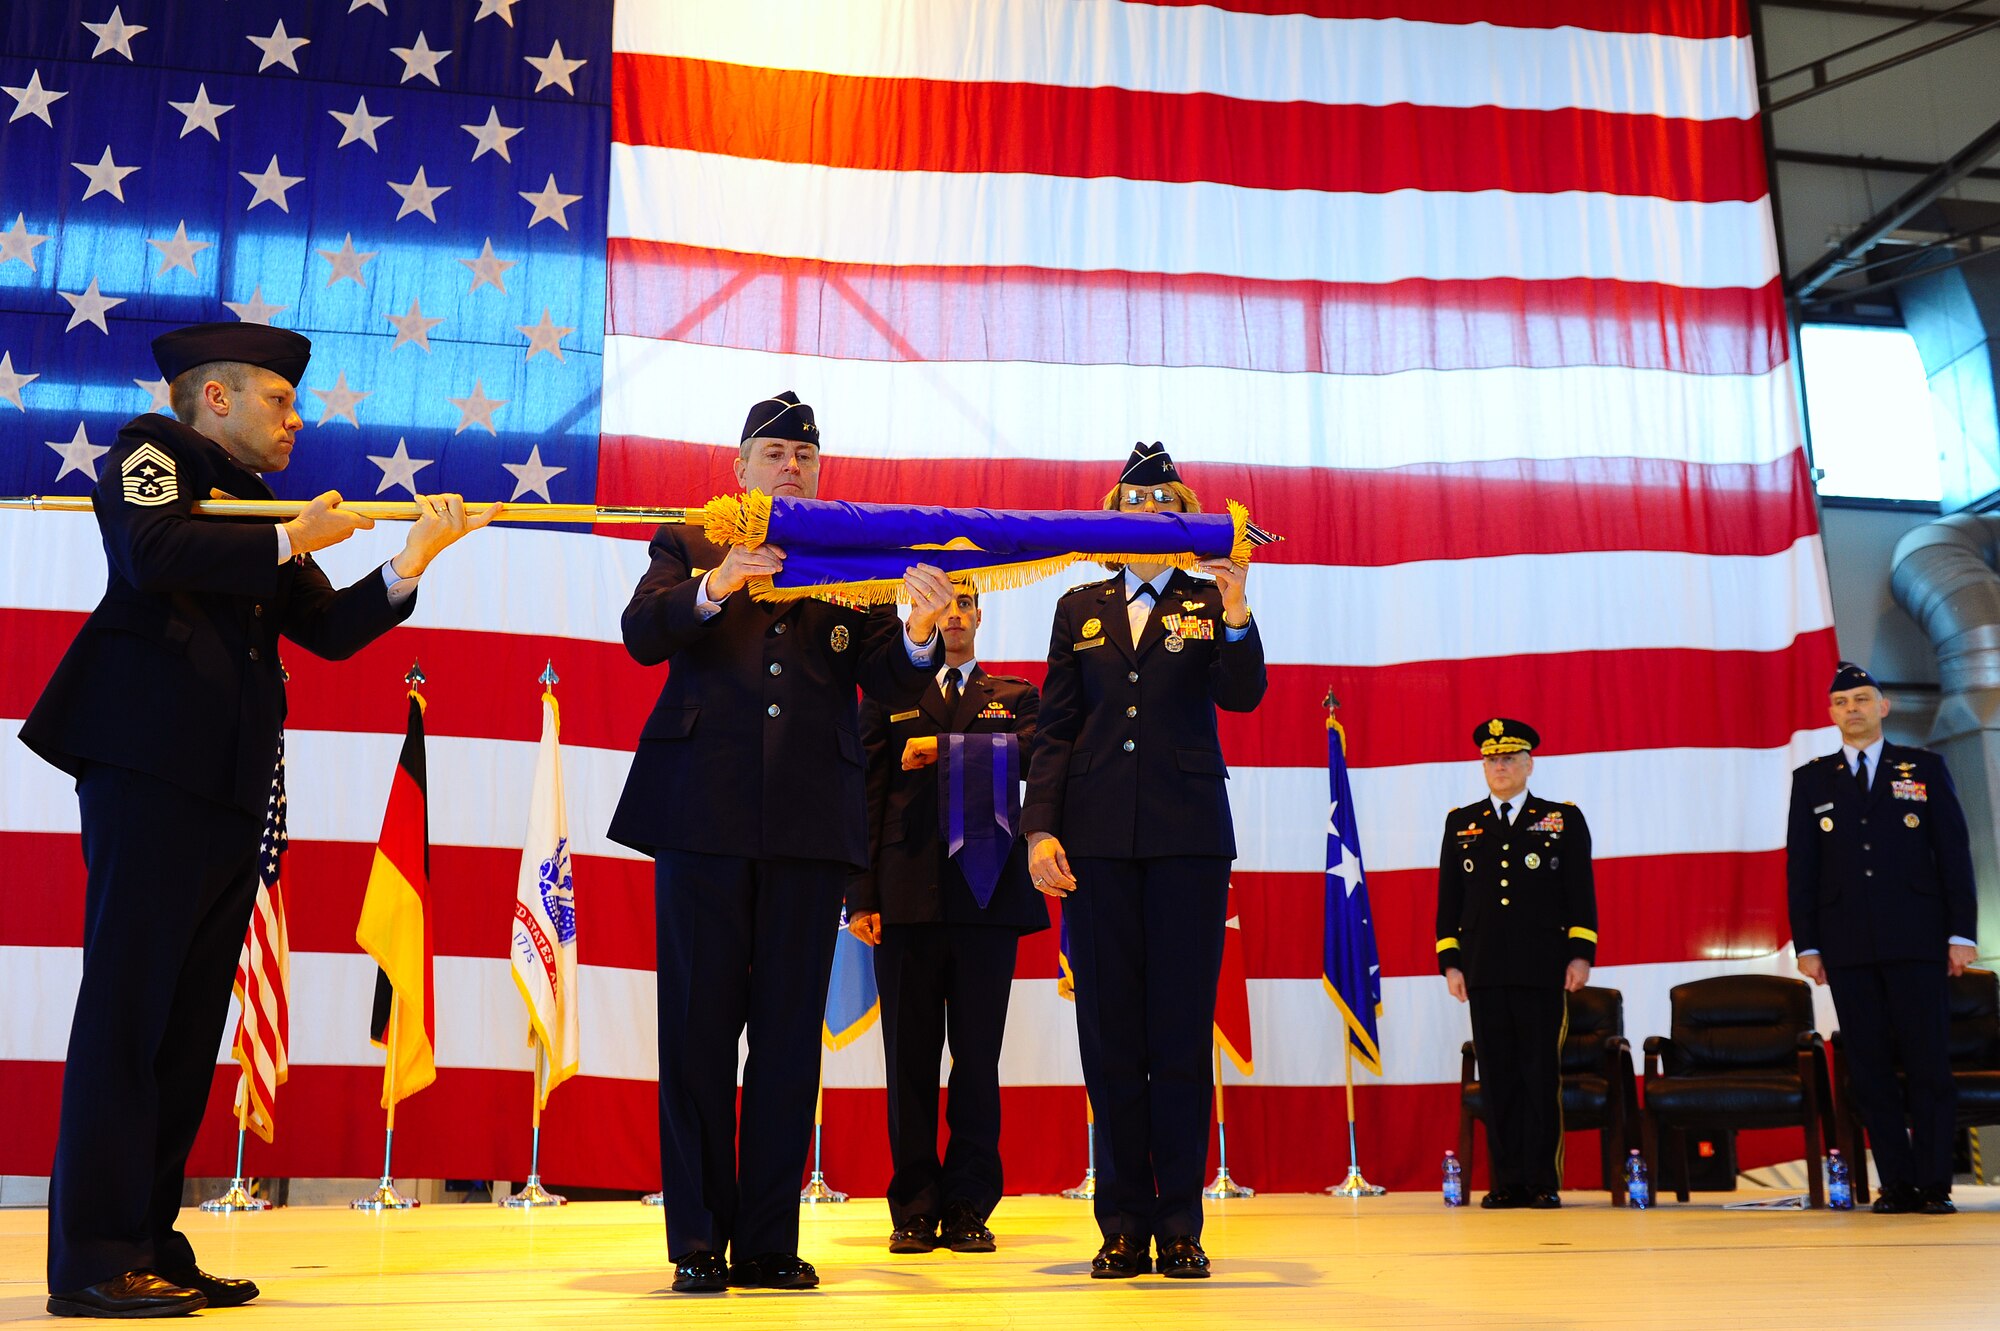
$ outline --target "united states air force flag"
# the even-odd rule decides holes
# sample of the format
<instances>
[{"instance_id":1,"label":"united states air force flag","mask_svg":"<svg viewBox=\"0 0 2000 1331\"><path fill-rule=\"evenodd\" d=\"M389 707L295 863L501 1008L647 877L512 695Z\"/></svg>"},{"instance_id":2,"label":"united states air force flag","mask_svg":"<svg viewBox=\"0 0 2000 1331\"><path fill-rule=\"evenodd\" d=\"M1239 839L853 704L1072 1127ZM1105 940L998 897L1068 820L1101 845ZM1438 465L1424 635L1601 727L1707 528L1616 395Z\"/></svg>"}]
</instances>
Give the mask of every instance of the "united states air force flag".
<instances>
[{"instance_id":1,"label":"united states air force flag","mask_svg":"<svg viewBox=\"0 0 2000 1331\"><path fill-rule=\"evenodd\" d=\"M1344 729L1330 715L1328 722L1329 817L1327 825L1323 981L1329 996L1340 1010L1356 1059L1379 1076L1382 1071L1377 1025L1381 1002L1380 966L1346 761Z\"/></svg>"},{"instance_id":2,"label":"united states air force flag","mask_svg":"<svg viewBox=\"0 0 2000 1331\"><path fill-rule=\"evenodd\" d=\"M580 1049L577 980L577 926L559 741L559 708L551 690L542 695L543 723L515 904L510 952L514 981L528 1008L529 1040L539 1051L537 1096L543 1106L556 1086L578 1071Z\"/></svg>"}]
</instances>

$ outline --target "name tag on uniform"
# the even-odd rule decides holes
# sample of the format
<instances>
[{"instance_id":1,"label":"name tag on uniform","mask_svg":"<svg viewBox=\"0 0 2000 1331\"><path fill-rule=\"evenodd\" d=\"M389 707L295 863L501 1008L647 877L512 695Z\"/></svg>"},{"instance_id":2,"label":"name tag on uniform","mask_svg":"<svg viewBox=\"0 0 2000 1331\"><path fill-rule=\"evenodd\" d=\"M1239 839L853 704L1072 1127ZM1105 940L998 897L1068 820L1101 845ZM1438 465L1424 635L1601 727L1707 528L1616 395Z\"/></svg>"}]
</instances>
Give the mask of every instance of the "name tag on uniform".
<instances>
[{"instance_id":1,"label":"name tag on uniform","mask_svg":"<svg viewBox=\"0 0 2000 1331\"><path fill-rule=\"evenodd\" d=\"M912 709L907 711L892 714L889 719L892 724L914 719L921 715L920 709Z\"/></svg>"},{"instance_id":2,"label":"name tag on uniform","mask_svg":"<svg viewBox=\"0 0 2000 1331\"><path fill-rule=\"evenodd\" d=\"M1823 814L1832 810L1835 806L1833 802L1828 802L1817 806L1813 810L1813 814Z\"/></svg>"},{"instance_id":3,"label":"name tag on uniform","mask_svg":"<svg viewBox=\"0 0 2000 1331\"><path fill-rule=\"evenodd\" d=\"M1078 641L1073 644L1073 651L1078 651L1105 646L1106 639L1101 637L1085 641Z\"/></svg>"},{"instance_id":4,"label":"name tag on uniform","mask_svg":"<svg viewBox=\"0 0 2000 1331\"><path fill-rule=\"evenodd\" d=\"M1892 782L1892 794L1896 799L1927 802L1927 788L1926 783L1910 780L1899 780Z\"/></svg>"}]
</instances>

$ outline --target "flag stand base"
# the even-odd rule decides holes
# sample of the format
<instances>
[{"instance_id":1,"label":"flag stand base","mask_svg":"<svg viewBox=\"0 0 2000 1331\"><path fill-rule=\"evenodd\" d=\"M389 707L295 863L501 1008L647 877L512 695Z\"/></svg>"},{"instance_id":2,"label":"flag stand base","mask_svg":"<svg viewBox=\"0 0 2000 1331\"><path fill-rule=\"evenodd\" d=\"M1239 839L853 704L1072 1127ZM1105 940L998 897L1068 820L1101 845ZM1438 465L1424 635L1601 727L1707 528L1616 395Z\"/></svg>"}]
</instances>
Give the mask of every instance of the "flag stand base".
<instances>
[{"instance_id":1,"label":"flag stand base","mask_svg":"<svg viewBox=\"0 0 2000 1331\"><path fill-rule=\"evenodd\" d=\"M530 1175L519 1192L501 1199L499 1205L509 1208L561 1207L568 1201L564 1196L548 1192L543 1186L539 1174L535 1173Z\"/></svg>"},{"instance_id":2,"label":"flag stand base","mask_svg":"<svg viewBox=\"0 0 2000 1331\"><path fill-rule=\"evenodd\" d=\"M253 1196L248 1190L245 1179L239 1176L232 1179L230 1186L225 1192L200 1204L200 1210L211 1213L258 1212L272 1209L271 1201Z\"/></svg>"},{"instance_id":3,"label":"flag stand base","mask_svg":"<svg viewBox=\"0 0 2000 1331\"><path fill-rule=\"evenodd\" d=\"M1251 1197L1255 1195L1254 1189L1240 1184L1232 1178L1225 1165L1219 1168L1218 1173L1208 1186L1203 1189L1202 1197L1212 1200L1222 1200Z\"/></svg>"},{"instance_id":4,"label":"flag stand base","mask_svg":"<svg viewBox=\"0 0 2000 1331\"><path fill-rule=\"evenodd\" d=\"M1386 1188L1368 1183L1356 1165L1350 1165L1349 1173L1342 1183L1324 1190L1327 1195L1354 1198L1379 1196L1387 1194Z\"/></svg>"},{"instance_id":5,"label":"flag stand base","mask_svg":"<svg viewBox=\"0 0 2000 1331\"><path fill-rule=\"evenodd\" d=\"M1065 1199L1076 1200L1093 1201L1097 1194L1096 1172L1094 1167L1087 1169L1083 1178L1077 1185L1063 1190L1060 1195Z\"/></svg>"},{"instance_id":6,"label":"flag stand base","mask_svg":"<svg viewBox=\"0 0 2000 1331\"><path fill-rule=\"evenodd\" d=\"M351 1209L374 1212L393 1210L413 1209L421 1205L420 1201L405 1196L396 1189L391 1178L385 1175L379 1181L375 1189L365 1196L355 1199L351 1204Z\"/></svg>"},{"instance_id":7,"label":"flag stand base","mask_svg":"<svg viewBox=\"0 0 2000 1331\"><path fill-rule=\"evenodd\" d=\"M811 1175L806 1186L800 1193L799 1199L802 1204L821 1204L844 1203L849 1200L848 1194L832 1189L826 1182L822 1172L816 1169Z\"/></svg>"},{"instance_id":8,"label":"flag stand base","mask_svg":"<svg viewBox=\"0 0 2000 1331\"><path fill-rule=\"evenodd\" d=\"M663 1192L653 1192L644 1195L640 1200L641 1205L651 1207L664 1207L664 1197Z\"/></svg>"}]
</instances>

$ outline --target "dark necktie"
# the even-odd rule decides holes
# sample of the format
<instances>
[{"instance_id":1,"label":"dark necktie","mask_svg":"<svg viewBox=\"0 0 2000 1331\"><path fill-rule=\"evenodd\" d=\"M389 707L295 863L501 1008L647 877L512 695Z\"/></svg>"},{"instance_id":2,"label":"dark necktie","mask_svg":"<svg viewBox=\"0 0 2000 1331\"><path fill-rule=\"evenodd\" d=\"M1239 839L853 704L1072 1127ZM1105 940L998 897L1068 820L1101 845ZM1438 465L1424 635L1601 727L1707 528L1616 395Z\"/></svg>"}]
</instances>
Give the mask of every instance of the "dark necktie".
<instances>
[{"instance_id":1,"label":"dark necktie","mask_svg":"<svg viewBox=\"0 0 2000 1331\"><path fill-rule=\"evenodd\" d=\"M961 698L961 689L959 668L953 666L947 670L942 693L947 711L955 710Z\"/></svg>"},{"instance_id":2,"label":"dark necktie","mask_svg":"<svg viewBox=\"0 0 2000 1331\"><path fill-rule=\"evenodd\" d=\"M1865 801L1870 789L1867 753L1864 751L1858 754L1858 759L1855 771L1855 779L1858 792Z\"/></svg>"},{"instance_id":3,"label":"dark necktie","mask_svg":"<svg viewBox=\"0 0 2000 1331\"><path fill-rule=\"evenodd\" d=\"M1147 583L1142 583L1128 598L1128 605L1136 601L1139 597L1144 596L1150 601L1157 603L1157 594L1152 586Z\"/></svg>"},{"instance_id":4,"label":"dark necktie","mask_svg":"<svg viewBox=\"0 0 2000 1331\"><path fill-rule=\"evenodd\" d=\"M1507 801L1503 801L1499 807L1500 816L1505 824L1511 826L1511 802Z\"/></svg>"}]
</instances>

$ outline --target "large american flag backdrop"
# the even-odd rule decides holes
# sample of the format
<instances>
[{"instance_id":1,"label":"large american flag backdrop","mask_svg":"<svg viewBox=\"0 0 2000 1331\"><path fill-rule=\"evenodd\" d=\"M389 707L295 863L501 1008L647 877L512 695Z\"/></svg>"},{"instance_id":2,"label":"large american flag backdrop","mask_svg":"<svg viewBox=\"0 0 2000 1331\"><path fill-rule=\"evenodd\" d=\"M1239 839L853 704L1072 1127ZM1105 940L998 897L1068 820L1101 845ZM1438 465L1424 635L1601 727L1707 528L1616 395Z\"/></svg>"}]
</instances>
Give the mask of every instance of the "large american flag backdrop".
<instances>
[{"instance_id":1,"label":"large american flag backdrop","mask_svg":"<svg viewBox=\"0 0 2000 1331\"><path fill-rule=\"evenodd\" d=\"M1822 702L1835 645L1814 509L1798 434L1742 0L1228 0L1206 5L1077 0L735 0L580 5L541 0L243 0L194 13L161 0L9 6L0 61L0 491L84 494L118 425L159 391L145 342L178 321L264 317L315 338L299 454L278 490L691 504L723 490L745 405L790 387L819 409L830 498L1094 508L1133 440L1163 439L1211 506L1236 497L1287 541L1262 553L1250 586L1273 664L1263 708L1224 723L1242 851L1236 881L1258 1057L1254 1080L1228 1073L1235 1174L1266 1190L1324 1187L1345 1170L1339 1022L1320 984L1326 810L1322 695L1341 698L1383 964L1385 1075L1359 1092L1364 1165L1378 1182L1425 1186L1452 1135L1463 1015L1435 976L1430 913L1441 815L1483 793L1468 733L1494 712L1530 719L1546 738L1534 788L1584 805L1596 831L1604 983L1625 989L1633 1037L1665 1030L1669 985L1725 969L1787 970L1781 851L1788 768L1830 745ZM617 616L645 561L638 531L491 530L436 565L412 625L340 666L289 653L293 1023L275 1145L252 1144L252 1173L363 1176L378 1157L380 1056L366 1041L373 968L352 939L416 657L428 673L439 1081L398 1115L399 1173L516 1178L527 1168L531 1055L508 967L509 912L534 763L543 662L559 670L581 945L582 1071L549 1105L543 1173L577 1185L657 1186L651 867L603 837L656 676L624 657ZM46 1171L79 954L83 873L69 785L13 742L0 753L1 1173ZM1071 1009L1058 999L1053 931L1023 946L1004 1061L1009 1187L1046 1192L1082 1173L1085 1117ZM0 520L0 716L11 733L103 586L103 560L88 518L10 513ZM879 1036L827 1057L827 1170L841 1188L879 1192L888 1176ZM1057 583L990 597L980 655L991 667L1038 678ZM195 1169L226 1171L235 1067L222 1064ZM324 556L336 577L357 577L398 541L384 528ZM1571 1182L1593 1181L1595 1151L1576 1150Z\"/></svg>"}]
</instances>

